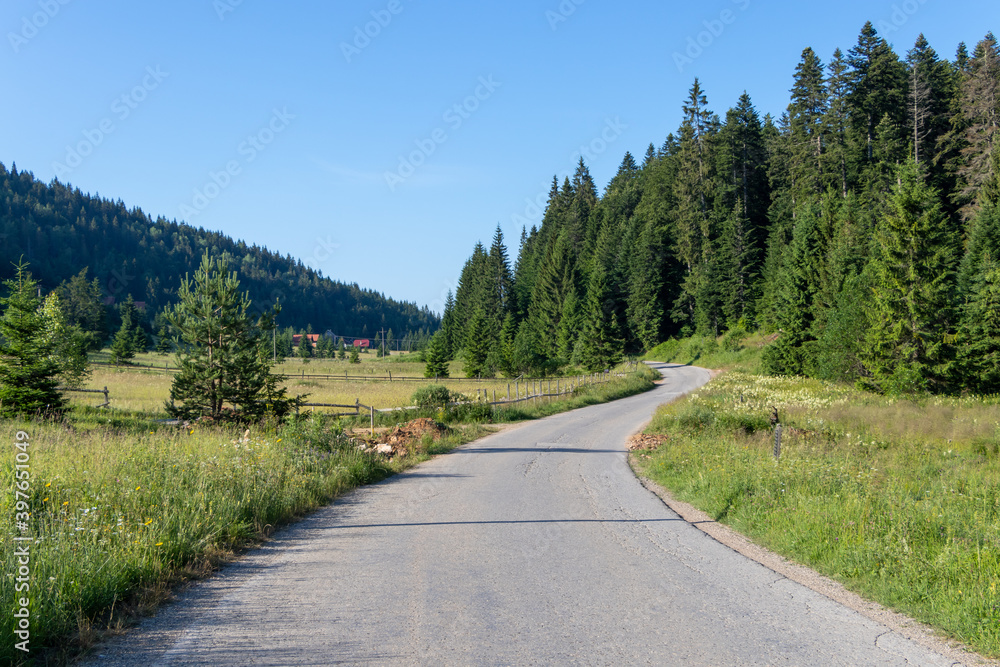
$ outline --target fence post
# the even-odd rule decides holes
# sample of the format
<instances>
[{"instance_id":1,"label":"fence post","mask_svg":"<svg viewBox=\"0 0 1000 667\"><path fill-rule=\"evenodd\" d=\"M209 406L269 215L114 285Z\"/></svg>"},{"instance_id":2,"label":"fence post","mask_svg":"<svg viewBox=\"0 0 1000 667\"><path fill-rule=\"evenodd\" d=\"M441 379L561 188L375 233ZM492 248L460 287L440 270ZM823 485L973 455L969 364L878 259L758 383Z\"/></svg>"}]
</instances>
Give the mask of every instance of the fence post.
<instances>
[{"instance_id":1,"label":"fence post","mask_svg":"<svg viewBox=\"0 0 1000 667\"><path fill-rule=\"evenodd\" d=\"M360 402L359 398L356 398L356 406L355 404L356 415L360 415Z\"/></svg>"},{"instance_id":2,"label":"fence post","mask_svg":"<svg viewBox=\"0 0 1000 667\"><path fill-rule=\"evenodd\" d=\"M388 373L389 379L390 384L392 380L391 370L389 370Z\"/></svg>"},{"instance_id":3,"label":"fence post","mask_svg":"<svg viewBox=\"0 0 1000 667\"><path fill-rule=\"evenodd\" d=\"M373 406L369 406L370 410L370 426L371 430L370 432L372 437L374 437L374 408Z\"/></svg>"},{"instance_id":4,"label":"fence post","mask_svg":"<svg viewBox=\"0 0 1000 667\"><path fill-rule=\"evenodd\" d=\"M493 402L495 405L496 401L496 391L494 387L493 392Z\"/></svg>"},{"instance_id":5,"label":"fence post","mask_svg":"<svg viewBox=\"0 0 1000 667\"><path fill-rule=\"evenodd\" d=\"M507 402L511 401L510 400L510 383L507 383Z\"/></svg>"},{"instance_id":6,"label":"fence post","mask_svg":"<svg viewBox=\"0 0 1000 667\"><path fill-rule=\"evenodd\" d=\"M107 386L105 386L103 390L103 394L105 399L105 405L109 407L109 392Z\"/></svg>"}]
</instances>

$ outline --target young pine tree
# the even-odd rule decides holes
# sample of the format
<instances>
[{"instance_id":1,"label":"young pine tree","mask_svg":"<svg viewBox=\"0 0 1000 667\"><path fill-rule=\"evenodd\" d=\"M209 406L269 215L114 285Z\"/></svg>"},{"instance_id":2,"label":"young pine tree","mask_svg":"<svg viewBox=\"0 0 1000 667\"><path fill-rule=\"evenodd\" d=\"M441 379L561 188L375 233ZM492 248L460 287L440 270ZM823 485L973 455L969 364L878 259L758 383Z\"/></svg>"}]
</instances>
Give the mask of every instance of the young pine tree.
<instances>
[{"instance_id":1,"label":"young pine tree","mask_svg":"<svg viewBox=\"0 0 1000 667\"><path fill-rule=\"evenodd\" d=\"M487 363L491 349L495 343L490 331L490 324L487 320L481 308L477 308L474 312L470 321L466 328L466 334L464 364L463 370L467 377L491 377L494 373Z\"/></svg>"},{"instance_id":2,"label":"young pine tree","mask_svg":"<svg viewBox=\"0 0 1000 667\"><path fill-rule=\"evenodd\" d=\"M432 338L426 357L426 363L424 375L427 378L449 377L449 373L447 359L447 342L446 337L443 331L438 331Z\"/></svg>"},{"instance_id":3,"label":"young pine tree","mask_svg":"<svg viewBox=\"0 0 1000 667\"><path fill-rule=\"evenodd\" d=\"M343 360L347 357L346 353L345 342L342 336L339 340L337 355L338 360Z\"/></svg>"},{"instance_id":4,"label":"young pine tree","mask_svg":"<svg viewBox=\"0 0 1000 667\"><path fill-rule=\"evenodd\" d=\"M173 345L166 326L161 326L157 334L158 341L156 347L156 352L162 355L169 354L173 349Z\"/></svg>"},{"instance_id":5,"label":"young pine tree","mask_svg":"<svg viewBox=\"0 0 1000 667\"><path fill-rule=\"evenodd\" d=\"M43 312L41 298L37 296L38 284L26 270L27 265L21 262L16 266L17 272L14 278L4 282L10 296L0 298L0 388L0 416L10 417L19 414L32 414L61 411L64 407L64 399L58 390L60 366L56 356L58 341L48 334L53 325L52 319Z\"/></svg>"},{"instance_id":6,"label":"young pine tree","mask_svg":"<svg viewBox=\"0 0 1000 667\"><path fill-rule=\"evenodd\" d=\"M239 292L239 281L235 272L229 272L226 259L212 260L206 251L193 281L185 277L178 291L179 300L167 315L168 321L185 344L179 351L180 370L173 380L166 409L170 416L181 419L207 417L245 422L262 420L268 413L282 417L300 403L303 397L287 398L285 389L280 387L278 376L271 373L271 358L267 347L278 311L277 306L253 322L250 313L251 303L247 294Z\"/></svg>"},{"instance_id":7,"label":"young pine tree","mask_svg":"<svg viewBox=\"0 0 1000 667\"><path fill-rule=\"evenodd\" d=\"M116 364L127 363L139 350L139 343L144 341L144 333L141 341L137 331L141 332L138 320L138 313L131 295L119 307L121 319L121 325L112 342L111 350Z\"/></svg>"},{"instance_id":8,"label":"young pine tree","mask_svg":"<svg viewBox=\"0 0 1000 667\"><path fill-rule=\"evenodd\" d=\"M359 350L358 346L355 345L351 347L349 358L349 363L356 364L360 364Z\"/></svg>"},{"instance_id":9,"label":"young pine tree","mask_svg":"<svg viewBox=\"0 0 1000 667\"><path fill-rule=\"evenodd\" d=\"M300 336L299 345L297 351L297 356L301 359L303 363L308 363L313 355L313 345L308 335L305 331L302 331Z\"/></svg>"}]
</instances>

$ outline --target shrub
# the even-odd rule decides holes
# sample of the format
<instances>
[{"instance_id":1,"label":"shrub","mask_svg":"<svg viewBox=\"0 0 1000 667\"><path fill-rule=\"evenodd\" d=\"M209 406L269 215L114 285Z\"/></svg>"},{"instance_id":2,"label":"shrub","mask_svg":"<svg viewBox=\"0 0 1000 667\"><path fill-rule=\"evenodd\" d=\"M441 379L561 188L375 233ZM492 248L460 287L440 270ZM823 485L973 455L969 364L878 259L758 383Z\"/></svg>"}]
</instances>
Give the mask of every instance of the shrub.
<instances>
[{"instance_id":1,"label":"shrub","mask_svg":"<svg viewBox=\"0 0 1000 667\"><path fill-rule=\"evenodd\" d=\"M439 407L451 401L453 396L446 386L439 385L428 385L418 389L412 394L411 401L417 406L423 408Z\"/></svg>"}]
</instances>

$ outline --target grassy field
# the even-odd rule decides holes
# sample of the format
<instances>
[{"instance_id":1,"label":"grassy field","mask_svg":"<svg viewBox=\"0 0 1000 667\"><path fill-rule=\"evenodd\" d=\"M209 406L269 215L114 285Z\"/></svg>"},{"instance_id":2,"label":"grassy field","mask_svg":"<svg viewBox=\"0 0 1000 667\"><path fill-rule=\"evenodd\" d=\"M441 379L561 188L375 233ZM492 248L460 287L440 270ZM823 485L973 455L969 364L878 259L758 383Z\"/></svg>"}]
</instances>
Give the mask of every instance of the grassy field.
<instances>
[{"instance_id":1,"label":"grassy field","mask_svg":"<svg viewBox=\"0 0 1000 667\"><path fill-rule=\"evenodd\" d=\"M177 582L204 575L245 547L261 541L277 527L323 505L349 488L378 480L488 432L477 420L509 421L534 418L651 389L653 374L643 366L640 371L611 382L583 386L563 399L521 403L492 411L484 405L379 414L377 424L384 427L424 415L452 425L442 440L423 439L405 458L389 461L377 455L360 453L346 436L354 426L367 426L368 420L336 420L320 414L307 415L280 428L254 427L248 431L208 425L185 429L158 423L159 392L168 390L170 376L131 370L96 369L91 383L112 386L112 405L127 391L131 393L129 409L99 410L75 407L64 420L52 422L0 421L0 438L8 452L0 458L0 476L14 480L17 433L22 430L29 436L30 479L25 492L30 519L24 532L15 523L17 497L12 483L0 491L0 562L7 576L0 577L0 597L15 600L15 537L30 536L31 656L37 664L61 664L103 636L159 604ZM19 664L25 657L13 648L13 606L6 606L0 620L0 664ZM391 383L403 390L406 402L419 383Z\"/></svg>"},{"instance_id":2,"label":"grassy field","mask_svg":"<svg viewBox=\"0 0 1000 667\"><path fill-rule=\"evenodd\" d=\"M307 403L354 404L357 400L378 409L412 406L411 397L419 387L434 383L433 380L411 381L390 381L363 377L384 378L389 376L422 378L425 364L402 355L380 360L371 355L362 355L362 364L352 364L340 360L316 359L305 365L299 360L288 360L275 366L275 372L289 377L283 382L290 395L308 395ZM135 366L93 366L90 377L82 386L87 389L109 389L112 409L153 414L162 413L169 394L173 374L142 369L138 364L176 367L176 362L171 355L144 354L137 356ZM479 391L485 391L489 400L507 398L508 386L512 399L519 391L523 394L526 385L522 380L517 388L510 380L501 378L482 382L462 379L461 362L452 361L450 371L453 379L436 381L454 391L474 399ZM71 404L75 406L95 406L103 401L103 396L97 394L69 393ZM556 390L557 382L561 389L571 377L541 381L538 387ZM343 376L347 372L351 380L318 378L294 377L303 374ZM107 354L94 355L94 360L106 360Z\"/></svg>"},{"instance_id":3,"label":"grassy field","mask_svg":"<svg viewBox=\"0 0 1000 667\"><path fill-rule=\"evenodd\" d=\"M999 398L886 397L859 391L850 386L800 378L773 378L738 370L724 374L698 392L658 411L647 432L666 436L661 448L632 457L637 470L669 489L677 498L689 502L769 548L844 583L850 589L929 624L987 656L1000 659L1000 455L1000 402ZM774 435L768 419L772 405L778 409L783 429L780 461L773 457ZM719 356L706 355L710 365L722 366Z\"/></svg>"}]
</instances>

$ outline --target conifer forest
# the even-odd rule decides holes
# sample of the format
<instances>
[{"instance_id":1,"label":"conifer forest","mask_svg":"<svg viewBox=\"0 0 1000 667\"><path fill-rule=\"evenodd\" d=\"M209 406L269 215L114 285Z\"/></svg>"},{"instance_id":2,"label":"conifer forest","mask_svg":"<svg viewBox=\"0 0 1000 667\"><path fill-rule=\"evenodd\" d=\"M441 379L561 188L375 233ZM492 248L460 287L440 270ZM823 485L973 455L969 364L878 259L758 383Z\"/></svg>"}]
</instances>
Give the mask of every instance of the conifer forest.
<instances>
[{"instance_id":1,"label":"conifer forest","mask_svg":"<svg viewBox=\"0 0 1000 667\"><path fill-rule=\"evenodd\" d=\"M921 35L906 52L896 52L869 22L848 51L838 49L825 58L808 47L788 75L791 99L781 116L761 115L746 91L722 114L697 78L683 101L681 126L638 158L626 152L613 179L600 191L582 158L572 179L553 180L541 226L523 230L513 258L498 226L490 245L476 244L444 313L439 346L448 356L462 355L470 374L546 373L570 362L596 371L675 337L728 335L734 339L754 330L771 334L763 363L767 372L851 381L882 392L997 392L1000 388L1000 51L992 32L971 48L962 43L949 60Z\"/></svg>"}]
</instances>

